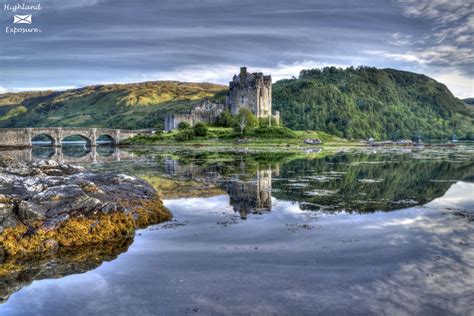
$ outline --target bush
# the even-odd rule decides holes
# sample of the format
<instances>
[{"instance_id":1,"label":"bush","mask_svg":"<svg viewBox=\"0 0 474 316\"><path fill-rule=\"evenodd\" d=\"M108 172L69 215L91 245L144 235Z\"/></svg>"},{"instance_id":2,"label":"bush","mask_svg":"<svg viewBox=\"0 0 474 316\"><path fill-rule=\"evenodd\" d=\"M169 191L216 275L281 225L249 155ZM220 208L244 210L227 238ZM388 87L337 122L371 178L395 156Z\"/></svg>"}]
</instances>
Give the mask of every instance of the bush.
<instances>
[{"instance_id":1,"label":"bush","mask_svg":"<svg viewBox=\"0 0 474 316\"><path fill-rule=\"evenodd\" d=\"M261 126L268 126L269 124L269 120L268 116L266 117L262 117L258 119L260 127ZM272 117L271 120L271 126L277 126L279 125L277 121L276 121L274 117Z\"/></svg>"},{"instance_id":2,"label":"bush","mask_svg":"<svg viewBox=\"0 0 474 316\"><path fill-rule=\"evenodd\" d=\"M162 134L160 133L158 133L154 135L137 135L131 138L127 139L122 143L126 144L145 144L152 143L163 140L164 138Z\"/></svg>"},{"instance_id":3,"label":"bush","mask_svg":"<svg viewBox=\"0 0 474 316\"><path fill-rule=\"evenodd\" d=\"M233 127L235 123L235 117L228 111L223 111L218 117L216 123L217 126L222 127Z\"/></svg>"},{"instance_id":4,"label":"bush","mask_svg":"<svg viewBox=\"0 0 474 316\"><path fill-rule=\"evenodd\" d=\"M188 122L183 122L185 121L181 122L178 125L178 129L181 130L190 129L191 126L190 125Z\"/></svg>"},{"instance_id":5,"label":"bush","mask_svg":"<svg viewBox=\"0 0 474 316\"><path fill-rule=\"evenodd\" d=\"M175 139L177 141L185 141L194 139L195 135L194 130L190 128L186 128L188 129L180 129L180 131L176 134Z\"/></svg>"},{"instance_id":6,"label":"bush","mask_svg":"<svg viewBox=\"0 0 474 316\"><path fill-rule=\"evenodd\" d=\"M203 123L197 123L193 128L195 136L206 136L208 134L208 130L207 126Z\"/></svg>"},{"instance_id":7,"label":"bush","mask_svg":"<svg viewBox=\"0 0 474 316\"><path fill-rule=\"evenodd\" d=\"M296 134L291 130L285 127L275 126L261 126L259 127L251 130L247 132L247 135L252 136L263 138L295 138Z\"/></svg>"}]
</instances>

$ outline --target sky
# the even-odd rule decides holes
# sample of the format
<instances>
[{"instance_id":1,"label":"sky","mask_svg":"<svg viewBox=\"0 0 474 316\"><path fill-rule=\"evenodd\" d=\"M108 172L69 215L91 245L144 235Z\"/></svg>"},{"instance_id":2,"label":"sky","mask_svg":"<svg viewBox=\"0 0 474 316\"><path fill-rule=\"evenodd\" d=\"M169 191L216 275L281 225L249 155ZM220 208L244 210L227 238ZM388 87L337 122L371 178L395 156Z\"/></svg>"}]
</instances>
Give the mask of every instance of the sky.
<instances>
[{"instance_id":1,"label":"sky","mask_svg":"<svg viewBox=\"0 0 474 316\"><path fill-rule=\"evenodd\" d=\"M153 80L174 80L196 82L210 82L226 84L241 66L247 66L250 72L260 71L273 76L274 81L298 75L300 70L334 65L340 67L364 65L423 73L445 84L459 98L474 97L474 12L472 0L226 0L46 0L14 1L0 0L0 92L53 89L66 89L96 84L137 82ZM13 12L4 6L18 4L41 4L41 10L18 11ZM32 24L13 24L13 14L32 14ZM12 27L36 29L35 33L11 33Z\"/></svg>"}]
</instances>

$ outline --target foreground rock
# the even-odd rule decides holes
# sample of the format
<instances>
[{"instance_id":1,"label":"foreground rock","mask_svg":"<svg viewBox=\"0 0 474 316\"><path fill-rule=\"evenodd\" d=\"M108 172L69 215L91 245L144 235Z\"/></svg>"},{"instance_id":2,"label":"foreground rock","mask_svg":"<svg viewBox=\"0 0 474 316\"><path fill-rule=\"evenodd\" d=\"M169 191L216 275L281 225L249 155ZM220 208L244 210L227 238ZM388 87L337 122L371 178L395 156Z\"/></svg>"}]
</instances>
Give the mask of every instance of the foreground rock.
<instances>
[{"instance_id":1,"label":"foreground rock","mask_svg":"<svg viewBox=\"0 0 474 316\"><path fill-rule=\"evenodd\" d=\"M39 256L102 243L108 243L132 237L136 228L169 220L172 216L163 205L156 192L146 181L125 175L107 174L90 172L83 168L50 161L42 161L28 164L24 164L10 158L0 157L0 264L8 258Z\"/></svg>"}]
</instances>

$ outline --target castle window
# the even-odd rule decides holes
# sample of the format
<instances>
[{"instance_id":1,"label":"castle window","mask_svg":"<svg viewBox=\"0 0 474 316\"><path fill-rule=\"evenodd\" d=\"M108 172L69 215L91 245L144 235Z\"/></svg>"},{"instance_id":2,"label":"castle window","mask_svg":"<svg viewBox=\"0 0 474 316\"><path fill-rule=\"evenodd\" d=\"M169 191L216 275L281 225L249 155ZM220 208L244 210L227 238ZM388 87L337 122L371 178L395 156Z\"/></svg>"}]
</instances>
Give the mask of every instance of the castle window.
<instances>
[{"instance_id":1,"label":"castle window","mask_svg":"<svg viewBox=\"0 0 474 316\"><path fill-rule=\"evenodd\" d=\"M243 96L241 96L241 103L243 104L245 101L245 97Z\"/></svg>"}]
</instances>

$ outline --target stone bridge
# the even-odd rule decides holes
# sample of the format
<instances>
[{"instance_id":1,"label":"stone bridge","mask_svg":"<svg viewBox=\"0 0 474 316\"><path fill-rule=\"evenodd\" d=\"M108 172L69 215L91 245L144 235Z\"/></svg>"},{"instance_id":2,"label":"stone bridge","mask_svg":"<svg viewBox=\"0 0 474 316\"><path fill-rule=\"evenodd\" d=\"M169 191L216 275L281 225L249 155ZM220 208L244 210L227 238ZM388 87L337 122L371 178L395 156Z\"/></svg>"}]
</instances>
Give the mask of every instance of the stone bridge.
<instances>
[{"instance_id":1,"label":"stone bridge","mask_svg":"<svg viewBox=\"0 0 474 316\"><path fill-rule=\"evenodd\" d=\"M32 147L32 139L39 135L43 135L50 139L53 146L60 147L64 138L71 136L80 136L85 139L88 145L92 147L96 146L98 137L103 136L108 136L115 146L121 143L126 139L139 134L149 134L153 132L150 130L125 130L101 128L43 128L40 127L36 128L4 128L0 129L0 146L11 147Z\"/></svg>"}]
</instances>

